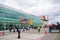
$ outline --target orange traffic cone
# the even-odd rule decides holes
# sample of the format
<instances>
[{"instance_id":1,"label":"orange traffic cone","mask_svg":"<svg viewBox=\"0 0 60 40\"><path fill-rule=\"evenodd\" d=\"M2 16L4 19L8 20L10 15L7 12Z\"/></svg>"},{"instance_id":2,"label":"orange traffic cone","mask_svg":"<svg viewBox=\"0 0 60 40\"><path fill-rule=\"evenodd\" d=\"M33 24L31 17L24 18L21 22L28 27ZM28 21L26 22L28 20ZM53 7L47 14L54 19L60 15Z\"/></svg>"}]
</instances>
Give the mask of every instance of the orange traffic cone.
<instances>
[{"instance_id":1,"label":"orange traffic cone","mask_svg":"<svg viewBox=\"0 0 60 40\"><path fill-rule=\"evenodd\" d=\"M2 31L2 36L4 36L4 31Z\"/></svg>"},{"instance_id":2,"label":"orange traffic cone","mask_svg":"<svg viewBox=\"0 0 60 40\"><path fill-rule=\"evenodd\" d=\"M27 31L30 32L30 30Z\"/></svg>"},{"instance_id":3,"label":"orange traffic cone","mask_svg":"<svg viewBox=\"0 0 60 40\"><path fill-rule=\"evenodd\" d=\"M47 35L48 33L46 30L44 34Z\"/></svg>"},{"instance_id":4,"label":"orange traffic cone","mask_svg":"<svg viewBox=\"0 0 60 40\"><path fill-rule=\"evenodd\" d=\"M45 30L44 34L47 35L48 33L48 28L45 28Z\"/></svg>"}]
</instances>

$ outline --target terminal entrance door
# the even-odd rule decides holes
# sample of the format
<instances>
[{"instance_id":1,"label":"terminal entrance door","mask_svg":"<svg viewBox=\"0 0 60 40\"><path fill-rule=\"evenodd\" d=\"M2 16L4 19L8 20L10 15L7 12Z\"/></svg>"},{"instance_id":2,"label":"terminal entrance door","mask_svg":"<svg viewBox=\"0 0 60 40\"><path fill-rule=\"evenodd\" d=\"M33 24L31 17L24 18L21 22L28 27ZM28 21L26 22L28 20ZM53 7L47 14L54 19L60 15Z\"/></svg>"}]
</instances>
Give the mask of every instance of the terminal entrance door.
<instances>
[{"instance_id":1,"label":"terminal entrance door","mask_svg":"<svg viewBox=\"0 0 60 40\"><path fill-rule=\"evenodd\" d=\"M1 21L0 23L0 30L3 30L4 29L4 25Z\"/></svg>"},{"instance_id":2,"label":"terminal entrance door","mask_svg":"<svg viewBox=\"0 0 60 40\"><path fill-rule=\"evenodd\" d=\"M9 24L5 22L0 22L0 30L8 30L9 28Z\"/></svg>"}]
</instances>

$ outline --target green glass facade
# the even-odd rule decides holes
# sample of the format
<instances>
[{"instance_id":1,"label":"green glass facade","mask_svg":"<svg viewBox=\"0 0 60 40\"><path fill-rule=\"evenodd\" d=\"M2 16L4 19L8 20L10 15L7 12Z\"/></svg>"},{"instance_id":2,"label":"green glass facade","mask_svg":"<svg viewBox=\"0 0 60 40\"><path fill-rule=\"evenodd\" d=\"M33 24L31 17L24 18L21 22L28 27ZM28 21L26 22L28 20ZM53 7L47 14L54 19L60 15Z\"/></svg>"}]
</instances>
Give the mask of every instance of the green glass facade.
<instances>
[{"instance_id":1,"label":"green glass facade","mask_svg":"<svg viewBox=\"0 0 60 40\"><path fill-rule=\"evenodd\" d=\"M42 20L35 16L21 12L17 11L7 8L0 6L0 30L5 29L3 30L8 30L10 28L8 27L10 24L15 25L19 25L20 27L21 23L20 25L21 18L33 19L31 20L33 20L33 24L31 25L42 25L43 24Z\"/></svg>"}]
</instances>

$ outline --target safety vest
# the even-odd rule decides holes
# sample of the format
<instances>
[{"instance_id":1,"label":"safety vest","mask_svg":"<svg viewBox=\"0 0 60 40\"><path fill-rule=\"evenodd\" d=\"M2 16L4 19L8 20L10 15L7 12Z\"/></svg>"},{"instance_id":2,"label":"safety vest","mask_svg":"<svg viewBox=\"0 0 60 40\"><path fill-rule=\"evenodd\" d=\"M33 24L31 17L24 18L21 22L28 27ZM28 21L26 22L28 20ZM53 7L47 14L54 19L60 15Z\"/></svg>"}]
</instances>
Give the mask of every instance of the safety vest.
<instances>
[{"instance_id":1,"label":"safety vest","mask_svg":"<svg viewBox=\"0 0 60 40\"><path fill-rule=\"evenodd\" d=\"M40 29L40 27L37 28Z\"/></svg>"}]
</instances>

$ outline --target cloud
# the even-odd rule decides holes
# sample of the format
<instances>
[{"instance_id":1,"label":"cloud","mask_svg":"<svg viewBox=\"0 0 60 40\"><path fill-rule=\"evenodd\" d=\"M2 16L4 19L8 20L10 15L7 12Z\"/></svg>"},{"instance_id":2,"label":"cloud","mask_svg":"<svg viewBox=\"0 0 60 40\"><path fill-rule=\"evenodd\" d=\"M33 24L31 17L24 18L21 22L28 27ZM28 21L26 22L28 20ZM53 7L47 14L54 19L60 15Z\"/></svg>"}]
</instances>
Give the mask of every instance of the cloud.
<instances>
[{"instance_id":1,"label":"cloud","mask_svg":"<svg viewBox=\"0 0 60 40\"><path fill-rule=\"evenodd\" d=\"M14 8L17 9L21 9L18 4L17 4L15 0L4 0L0 2L1 3Z\"/></svg>"},{"instance_id":2,"label":"cloud","mask_svg":"<svg viewBox=\"0 0 60 40\"><path fill-rule=\"evenodd\" d=\"M15 0L17 4L20 4L18 5L24 9L26 9L34 6L38 4L40 0L39 1L37 0Z\"/></svg>"},{"instance_id":3,"label":"cloud","mask_svg":"<svg viewBox=\"0 0 60 40\"><path fill-rule=\"evenodd\" d=\"M59 5L60 1L60 0L48 0L52 3L57 4L58 3Z\"/></svg>"},{"instance_id":4,"label":"cloud","mask_svg":"<svg viewBox=\"0 0 60 40\"><path fill-rule=\"evenodd\" d=\"M53 5L49 3L46 3L42 5L38 4L37 6L29 8L29 9L26 10L29 11L39 16L39 14L42 15L47 14L47 12L51 10L53 7L54 9L54 5Z\"/></svg>"}]
</instances>

